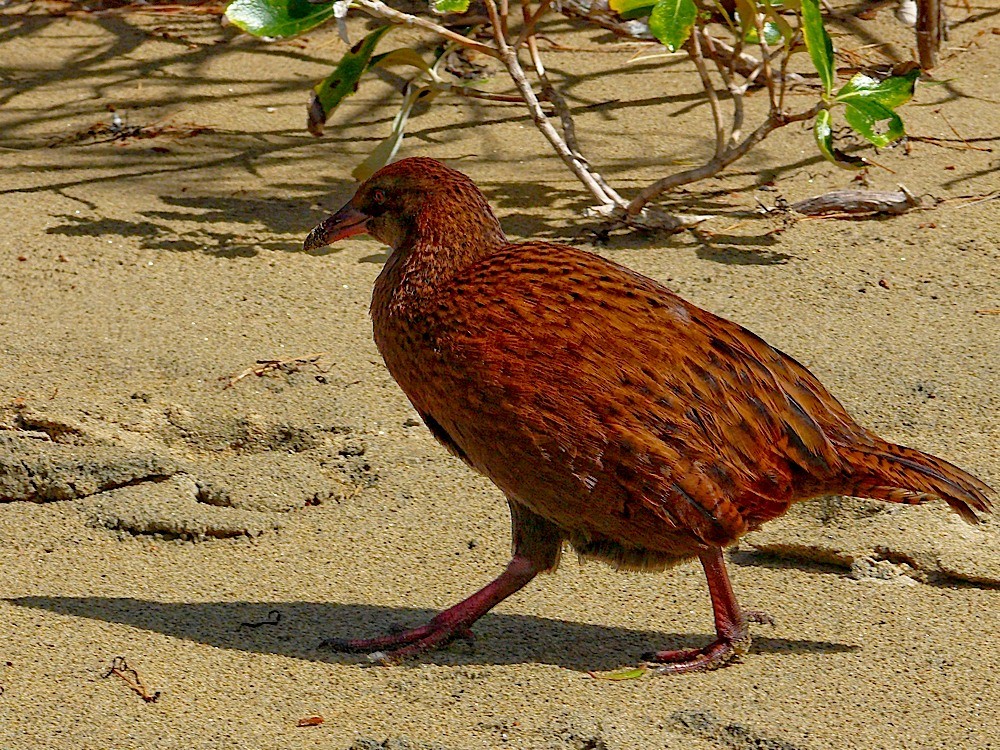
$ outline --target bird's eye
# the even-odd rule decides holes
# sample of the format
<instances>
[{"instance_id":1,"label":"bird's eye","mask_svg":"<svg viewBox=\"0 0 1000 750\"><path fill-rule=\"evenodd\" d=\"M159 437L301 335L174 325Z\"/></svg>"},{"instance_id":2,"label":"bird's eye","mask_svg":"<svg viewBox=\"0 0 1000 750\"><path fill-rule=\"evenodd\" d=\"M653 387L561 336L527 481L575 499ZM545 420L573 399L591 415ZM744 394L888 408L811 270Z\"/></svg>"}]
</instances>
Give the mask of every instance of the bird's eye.
<instances>
[{"instance_id":1,"label":"bird's eye","mask_svg":"<svg viewBox=\"0 0 1000 750\"><path fill-rule=\"evenodd\" d=\"M384 191L380 189L375 189L372 194L372 198L376 204L384 204L386 200L386 196Z\"/></svg>"}]
</instances>

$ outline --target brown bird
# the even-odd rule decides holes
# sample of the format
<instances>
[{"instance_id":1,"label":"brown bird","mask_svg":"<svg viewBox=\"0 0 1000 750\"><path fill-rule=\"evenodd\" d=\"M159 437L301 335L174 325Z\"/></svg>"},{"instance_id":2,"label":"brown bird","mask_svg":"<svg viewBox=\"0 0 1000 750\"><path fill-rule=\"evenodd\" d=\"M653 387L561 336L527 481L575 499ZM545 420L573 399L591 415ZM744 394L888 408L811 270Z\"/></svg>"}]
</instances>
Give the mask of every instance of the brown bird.
<instances>
[{"instance_id":1,"label":"brown bird","mask_svg":"<svg viewBox=\"0 0 1000 750\"><path fill-rule=\"evenodd\" d=\"M304 242L308 251L366 231L393 249L374 286L371 308L375 340L389 370L435 437L457 456L500 486L510 505L513 555L504 573L482 589L414 630L371 639L326 641L325 648L373 654L390 663L467 635L473 622L542 572L556 569L564 540L582 556L598 558L619 569L659 571L696 556L703 564L712 600L718 638L705 648L655 652L647 658L670 672L710 669L748 651L749 624L767 616L739 608L726 571L723 550L751 530L785 513L792 503L822 495L849 495L912 504L940 498L971 523L990 508L991 487L942 459L885 441L859 425L805 367L738 325L687 303L657 282L590 252L544 241L510 243L485 198L468 177L429 158L409 158L384 167L362 184L350 202L315 228Z\"/></svg>"}]
</instances>

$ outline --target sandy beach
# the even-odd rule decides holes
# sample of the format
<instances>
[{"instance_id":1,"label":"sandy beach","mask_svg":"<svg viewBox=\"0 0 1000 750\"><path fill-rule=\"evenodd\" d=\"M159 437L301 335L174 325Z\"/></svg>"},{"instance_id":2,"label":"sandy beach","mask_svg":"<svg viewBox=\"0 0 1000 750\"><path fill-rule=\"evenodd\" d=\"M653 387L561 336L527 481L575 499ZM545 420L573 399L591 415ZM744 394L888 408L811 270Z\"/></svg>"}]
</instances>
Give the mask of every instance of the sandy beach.
<instances>
[{"instance_id":1,"label":"sandy beach","mask_svg":"<svg viewBox=\"0 0 1000 750\"><path fill-rule=\"evenodd\" d=\"M54 17L19 3L0 10L0 616L0 748L7 750L295 749L398 750L683 748L687 750L970 749L1000 748L1000 527L995 517L974 528L941 506L906 507L839 498L810 502L741 541L728 563L741 604L772 614L741 663L710 673L608 681L590 676L631 666L650 648L700 646L714 637L707 588L696 562L656 575L624 574L567 553L558 572L540 577L474 626L476 638L393 668L316 649L323 638L366 636L420 623L495 577L509 556L509 519L502 494L435 442L386 371L372 340L367 304L387 250L369 238L352 238L321 254L301 251L308 229L354 193L351 171L388 132L400 95L383 81L368 79L316 139L304 131L307 93L346 49L332 28L293 42L261 43L203 14ZM691 301L748 327L810 368L861 423L893 441L935 453L1000 487L1000 136L1000 39L994 10L951 8L956 22L936 75L901 112L914 141L879 153L870 187L890 191L902 182L926 207L897 217L864 220L804 219L753 211L852 185L852 175L821 160L807 127L785 127L722 175L674 196L672 209L713 216L700 236L619 233L593 246L587 196L518 107L443 98L412 120L400 156L430 155L466 172L485 190L509 236L577 242L657 279ZM698 78L688 64L632 60L635 47L608 44L607 33L555 20L545 32L567 49L547 52L552 75L565 86L588 157L625 194L710 153ZM889 40L905 59L913 36L885 9L840 45ZM132 136L109 138L112 108ZM136 669L137 691L110 668Z\"/></svg>"}]
</instances>

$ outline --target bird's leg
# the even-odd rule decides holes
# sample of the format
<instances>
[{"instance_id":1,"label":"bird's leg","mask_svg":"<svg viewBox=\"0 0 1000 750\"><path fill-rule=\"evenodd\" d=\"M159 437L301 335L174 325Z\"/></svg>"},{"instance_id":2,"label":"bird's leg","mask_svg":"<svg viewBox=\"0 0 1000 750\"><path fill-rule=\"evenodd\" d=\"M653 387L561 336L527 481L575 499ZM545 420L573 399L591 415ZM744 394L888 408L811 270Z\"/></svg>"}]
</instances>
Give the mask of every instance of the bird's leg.
<instances>
[{"instance_id":1,"label":"bird's leg","mask_svg":"<svg viewBox=\"0 0 1000 750\"><path fill-rule=\"evenodd\" d=\"M512 523L513 555L504 572L493 581L466 599L440 613L424 626L376 638L351 640L331 639L320 644L320 648L341 652L369 654L371 659L385 664L396 663L454 640L471 636L470 626L493 607L526 585L540 572L557 567L563 537L556 527L514 501L510 501Z\"/></svg>"},{"instance_id":2,"label":"bird's leg","mask_svg":"<svg viewBox=\"0 0 1000 750\"><path fill-rule=\"evenodd\" d=\"M697 649L666 650L644 655L647 660L658 665L657 670L662 673L674 673L711 670L720 667L749 650L751 643L748 622L774 624L766 613L754 611L742 611L738 604L726 569L722 548L714 548L699 555L706 575L712 602L718 639L708 645Z\"/></svg>"}]
</instances>

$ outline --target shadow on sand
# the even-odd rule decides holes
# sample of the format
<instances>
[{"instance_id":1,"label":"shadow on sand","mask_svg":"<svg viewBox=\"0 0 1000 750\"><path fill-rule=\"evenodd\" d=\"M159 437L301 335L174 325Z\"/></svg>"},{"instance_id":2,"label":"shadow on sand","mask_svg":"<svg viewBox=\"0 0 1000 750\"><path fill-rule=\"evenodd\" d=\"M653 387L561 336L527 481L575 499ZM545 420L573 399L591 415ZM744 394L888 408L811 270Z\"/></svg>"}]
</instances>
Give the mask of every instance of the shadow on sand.
<instances>
[{"instance_id":1,"label":"shadow on sand","mask_svg":"<svg viewBox=\"0 0 1000 750\"><path fill-rule=\"evenodd\" d=\"M367 663L363 656L337 654L316 648L325 637L365 637L383 634L398 626L410 627L427 622L437 612L425 609L358 604L302 602L298 601L169 603L129 598L89 597L24 597L6 600L18 606L127 625L220 648L281 655L306 660L345 663ZM431 652L417 661L444 665L546 663L578 671L607 670L638 660L641 654L653 648L682 648L702 646L713 637L708 634L669 633L564 621L528 615L488 613L475 625L476 639L473 643L459 642L442 651ZM759 653L839 653L860 650L857 645L800 639L773 638L759 635L758 627L752 650ZM281 618L268 617L276 610ZM274 618L278 622L258 624Z\"/></svg>"}]
</instances>

